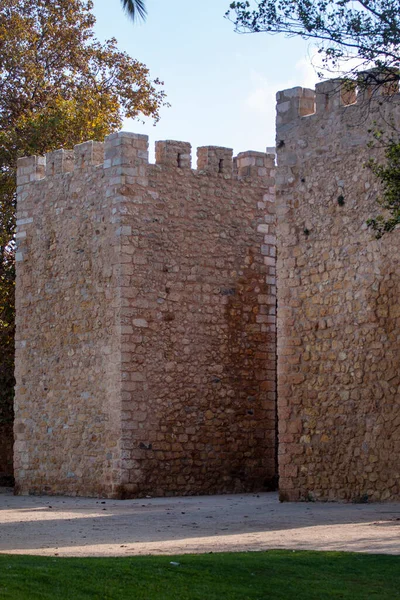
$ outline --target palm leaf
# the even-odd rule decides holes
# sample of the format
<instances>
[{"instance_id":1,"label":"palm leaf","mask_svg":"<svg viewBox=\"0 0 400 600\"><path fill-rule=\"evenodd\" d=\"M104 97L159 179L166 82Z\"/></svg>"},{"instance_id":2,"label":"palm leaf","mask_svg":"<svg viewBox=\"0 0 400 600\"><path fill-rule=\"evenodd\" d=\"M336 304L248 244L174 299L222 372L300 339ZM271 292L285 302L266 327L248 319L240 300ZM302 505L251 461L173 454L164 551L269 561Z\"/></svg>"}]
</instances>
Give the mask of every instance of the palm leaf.
<instances>
[{"instance_id":1,"label":"palm leaf","mask_svg":"<svg viewBox=\"0 0 400 600\"><path fill-rule=\"evenodd\" d=\"M134 20L138 17L144 20L146 18L147 12L145 5L145 0L121 0L124 9L130 17Z\"/></svg>"}]
</instances>

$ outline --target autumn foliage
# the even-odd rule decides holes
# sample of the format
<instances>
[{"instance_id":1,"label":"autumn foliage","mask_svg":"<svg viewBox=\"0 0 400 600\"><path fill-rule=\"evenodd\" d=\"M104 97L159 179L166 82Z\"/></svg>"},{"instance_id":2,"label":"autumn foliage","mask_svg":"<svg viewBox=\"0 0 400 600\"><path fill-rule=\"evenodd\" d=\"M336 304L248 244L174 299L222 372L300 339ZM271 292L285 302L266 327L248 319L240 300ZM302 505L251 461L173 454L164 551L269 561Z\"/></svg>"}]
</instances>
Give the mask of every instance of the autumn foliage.
<instances>
[{"instance_id":1,"label":"autumn foliage","mask_svg":"<svg viewBox=\"0 0 400 600\"><path fill-rule=\"evenodd\" d=\"M18 157L44 153L61 147L70 148L86 139L102 140L104 136L120 128L124 117L137 118L145 116L158 120L160 107L166 102L161 81L151 79L146 66L118 49L116 40L112 39L103 44L95 39L93 29L95 21L91 0L2 0L0 6L0 423L12 420L14 301L14 241L16 189L15 178L16 161Z\"/></svg>"}]
</instances>

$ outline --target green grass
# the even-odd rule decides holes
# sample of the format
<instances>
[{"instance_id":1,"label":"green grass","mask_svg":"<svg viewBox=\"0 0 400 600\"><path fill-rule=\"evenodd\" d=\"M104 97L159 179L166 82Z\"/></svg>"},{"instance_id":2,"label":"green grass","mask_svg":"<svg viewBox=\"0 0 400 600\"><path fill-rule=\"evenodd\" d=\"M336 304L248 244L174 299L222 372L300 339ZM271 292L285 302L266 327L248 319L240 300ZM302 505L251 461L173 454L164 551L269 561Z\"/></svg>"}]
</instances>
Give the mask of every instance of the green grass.
<instances>
[{"instance_id":1,"label":"green grass","mask_svg":"<svg viewBox=\"0 0 400 600\"><path fill-rule=\"evenodd\" d=\"M64 558L0 555L0 599L27 600L112 600L261 600L268 599L281 600L369 599L390 600L400 599L400 557L384 555L288 551L190 555L175 557L158 556L119 558ZM179 566L170 565L171 561L180 563Z\"/></svg>"}]
</instances>

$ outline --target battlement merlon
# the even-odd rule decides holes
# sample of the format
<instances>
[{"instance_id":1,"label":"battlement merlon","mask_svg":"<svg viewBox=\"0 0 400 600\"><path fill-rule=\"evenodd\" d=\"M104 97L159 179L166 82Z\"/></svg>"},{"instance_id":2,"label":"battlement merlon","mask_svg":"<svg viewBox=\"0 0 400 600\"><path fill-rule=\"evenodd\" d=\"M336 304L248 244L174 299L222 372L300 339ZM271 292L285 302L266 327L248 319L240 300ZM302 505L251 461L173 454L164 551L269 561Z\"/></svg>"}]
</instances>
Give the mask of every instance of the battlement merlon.
<instances>
[{"instance_id":1,"label":"battlement merlon","mask_svg":"<svg viewBox=\"0 0 400 600\"><path fill-rule=\"evenodd\" d=\"M169 140L164 141L156 141L155 146L156 164L186 169L191 169L191 144L187 142Z\"/></svg>"},{"instance_id":2,"label":"battlement merlon","mask_svg":"<svg viewBox=\"0 0 400 600\"><path fill-rule=\"evenodd\" d=\"M276 105L277 115L276 122L278 128L291 122L294 121L301 116L306 116L315 112L315 91L307 88L296 87L287 90L279 91L276 96L277 106Z\"/></svg>"},{"instance_id":3,"label":"battlement merlon","mask_svg":"<svg viewBox=\"0 0 400 600\"><path fill-rule=\"evenodd\" d=\"M205 146L197 148L197 167L198 171L203 171L209 174L217 174L232 175L233 171L233 150L229 148L214 146Z\"/></svg>"},{"instance_id":4,"label":"battlement merlon","mask_svg":"<svg viewBox=\"0 0 400 600\"><path fill-rule=\"evenodd\" d=\"M17 162L17 188L21 187L43 178L45 175L46 158L42 156L30 156L28 157L20 158Z\"/></svg>"},{"instance_id":5,"label":"battlement merlon","mask_svg":"<svg viewBox=\"0 0 400 600\"><path fill-rule=\"evenodd\" d=\"M106 137L104 145L104 168L108 181L108 189L105 195L114 197L114 202L121 201L126 201L126 198L120 196L121 187L132 184L146 187L148 183L147 177L147 173L149 161L148 146L148 136L129 132L117 132Z\"/></svg>"},{"instance_id":6,"label":"battlement merlon","mask_svg":"<svg viewBox=\"0 0 400 600\"><path fill-rule=\"evenodd\" d=\"M248 151L237 154L236 161L237 171L239 178L249 177L264 178L274 178L275 162L275 154L269 154L253 151ZM274 185L274 182L269 182L269 185Z\"/></svg>"}]
</instances>

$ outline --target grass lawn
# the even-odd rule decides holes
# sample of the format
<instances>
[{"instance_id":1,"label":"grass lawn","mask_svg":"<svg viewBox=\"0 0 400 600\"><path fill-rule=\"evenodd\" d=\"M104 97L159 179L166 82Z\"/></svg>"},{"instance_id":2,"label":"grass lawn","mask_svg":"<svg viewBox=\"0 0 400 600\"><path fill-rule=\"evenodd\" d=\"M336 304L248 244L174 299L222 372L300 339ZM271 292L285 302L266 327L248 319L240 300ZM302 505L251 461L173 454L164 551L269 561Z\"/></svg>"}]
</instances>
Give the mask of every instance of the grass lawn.
<instances>
[{"instance_id":1,"label":"grass lawn","mask_svg":"<svg viewBox=\"0 0 400 600\"><path fill-rule=\"evenodd\" d=\"M86 599L113 600L260 600L269 599L280 600L369 599L390 600L400 599L400 556L294 551L269 551L261 552L209 554L203 555L130 557L126 558L64 558L0 555L0 599L25 600L82 600Z\"/></svg>"}]
</instances>

